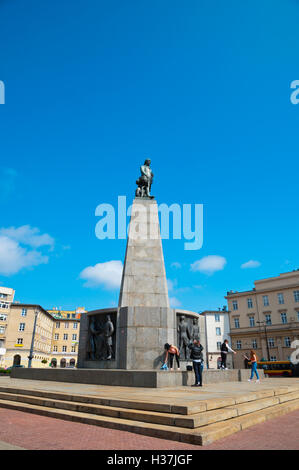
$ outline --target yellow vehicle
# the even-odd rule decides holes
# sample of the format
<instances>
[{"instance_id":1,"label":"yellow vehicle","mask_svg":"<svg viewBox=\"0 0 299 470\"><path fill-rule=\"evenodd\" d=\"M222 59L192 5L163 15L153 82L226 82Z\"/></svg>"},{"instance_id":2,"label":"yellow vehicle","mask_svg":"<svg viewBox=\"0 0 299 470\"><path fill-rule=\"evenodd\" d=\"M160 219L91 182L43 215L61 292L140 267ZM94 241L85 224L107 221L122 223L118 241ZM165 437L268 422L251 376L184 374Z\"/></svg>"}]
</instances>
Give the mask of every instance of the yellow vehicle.
<instances>
[{"instance_id":1,"label":"yellow vehicle","mask_svg":"<svg viewBox=\"0 0 299 470\"><path fill-rule=\"evenodd\" d=\"M258 367L258 369L263 369L265 374L266 375L270 377L275 376L280 376L289 377L298 375L298 364L297 366L293 364L289 361L263 361L257 363Z\"/></svg>"}]
</instances>

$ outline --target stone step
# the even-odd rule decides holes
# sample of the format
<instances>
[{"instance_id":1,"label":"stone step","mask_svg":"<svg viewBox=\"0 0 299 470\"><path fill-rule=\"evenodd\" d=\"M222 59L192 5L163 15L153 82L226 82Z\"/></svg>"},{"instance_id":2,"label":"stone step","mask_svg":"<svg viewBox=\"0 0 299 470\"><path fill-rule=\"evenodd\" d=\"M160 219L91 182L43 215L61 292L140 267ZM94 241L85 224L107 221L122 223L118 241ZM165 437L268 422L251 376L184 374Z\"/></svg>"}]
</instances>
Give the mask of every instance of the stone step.
<instances>
[{"instance_id":1,"label":"stone step","mask_svg":"<svg viewBox=\"0 0 299 470\"><path fill-rule=\"evenodd\" d=\"M207 410L205 402L197 402L197 406L190 406L165 403L160 403L136 400L121 399L117 398L117 399L87 395L83 395L58 392L54 392L43 390L29 389L0 386L0 392L5 392L9 393L41 397L59 400L73 401L85 403L131 409L167 413L186 415ZM229 402L228 405L233 403Z\"/></svg>"},{"instance_id":2,"label":"stone step","mask_svg":"<svg viewBox=\"0 0 299 470\"><path fill-rule=\"evenodd\" d=\"M201 399L184 404L172 403L166 399L162 401L161 397L159 402L153 400L149 401L137 399L131 400L127 398L112 398L105 396L100 396L77 394L68 392L68 393L47 390L2 386L1 384L0 392L33 396L47 398L57 400L72 401L80 403L100 405L120 408L149 411L160 413L168 413L182 415L192 415L206 411L214 410L224 408L238 404L252 402L260 399L267 398L279 395L284 396L286 401L292 392L295 393L299 392L298 386L292 386L276 387L272 389L261 390L232 396L217 397L208 399ZM202 397L202 391L200 391L198 396Z\"/></svg>"},{"instance_id":3,"label":"stone step","mask_svg":"<svg viewBox=\"0 0 299 470\"><path fill-rule=\"evenodd\" d=\"M81 412L28 404L9 400L0 399L0 407L3 407L60 419L68 420L115 429L122 430L149 436L199 445L207 445L218 439L225 437L254 425L299 409L299 399L295 399L244 415L236 417L220 422L211 424L195 429L188 429L181 427L135 421L125 419L99 416Z\"/></svg>"},{"instance_id":4,"label":"stone step","mask_svg":"<svg viewBox=\"0 0 299 470\"><path fill-rule=\"evenodd\" d=\"M127 409L116 407L82 403L73 401L62 400L58 400L42 397L35 397L27 395L0 392L0 400L11 401L17 403L23 403L35 406L41 406L58 409L62 409L75 412L84 412L82 413L97 415L143 422L161 424L169 426L175 426L192 429L200 426L225 420L237 416L236 410L227 408L203 412L192 415L184 416L176 414L166 413L161 413L149 411Z\"/></svg>"},{"instance_id":5,"label":"stone step","mask_svg":"<svg viewBox=\"0 0 299 470\"><path fill-rule=\"evenodd\" d=\"M59 399L42 396L32 396L28 390L26 395L20 393L4 392L0 392L0 399L5 400L33 405L86 413L110 417L163 425L187 428L193 429L207 425L228 420L232 418L264 409L289 400L293 400L299 397L299 390L296 392L264 398L244 403L227 406L222 408L205 411L186 416L172 413L166 413L133 409L129 409L106 405L101 405L93 403L88 403L80 401L75 401L75 396L72 396L72 400L65 394L62 395L68 400L60 398ZM54 395L48 392L43 395Z\"/></svg>"}]
</instances>

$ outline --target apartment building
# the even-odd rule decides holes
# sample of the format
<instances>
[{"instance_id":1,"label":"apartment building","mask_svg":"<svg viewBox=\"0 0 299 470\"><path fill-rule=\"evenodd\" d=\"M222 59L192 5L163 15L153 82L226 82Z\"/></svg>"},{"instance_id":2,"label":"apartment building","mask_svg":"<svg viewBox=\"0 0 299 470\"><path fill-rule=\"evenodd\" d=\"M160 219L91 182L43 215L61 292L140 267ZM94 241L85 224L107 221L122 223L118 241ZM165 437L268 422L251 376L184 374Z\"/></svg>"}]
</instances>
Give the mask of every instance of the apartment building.
<instances>
[{"instance_id":1,"label":"apartment building","mask_svg":"<svg viewBox=\"0 0 299 470\"><path fill-rule=\"evenodd\" d=\"M5 287L0 287L0 367L4 367L4 359L6 352L6 341L7 327L9 319L11 302L13 302L15 293L14 289Z\"/></svg>"},{"instance_id":2,"label":"apartment building","mask_svg":"<svg viewBox=\"0 0 299 470\"><path fill-rule=\"evenodd\" d=\"M205 361L208 369L217 369L221 358L221 354L220 352L221 346L225 339L228 339L230 344L230 335L229 337L230 329L229 314L227 310L223 309L217 310L208 310L201 313L205 320L206 347L205 354ZM232 354L228 354L227 361L227 366L229 369L233 368L233 363Z\"/></svg>"},{"instance_id":3,"label":"apartment building","mask_svg":"<svg viewBox=\"0 0 299 470\"><path fill-rule=\"evenodd\" d=\"M86 312L85 308L80 307L75 310L60 310L56 308L49 311L53 318L53 332L52 337L51 360L52 367L75 367L77 363L80 327L80 316Z\"/></svg>"},{"instance_id":4,"label":"apartment building","mask_svg":"<svg viewBox=\"0 0 299 470\"><path fill-rule=\"evenodd\" d=\"M77 362L78 347L80 327L80 316L87 311L81 307L74 310L63 310L55 308L51 310L46 310L39 305L33 304L17 303L13 303L15 291L12 289L0 287L0 367L20 366L40 368L52 366L57 367L68 367L76 366Z\"/></svg>"},{"instance_id":5,"label":"apartment building","mask_svg":"<svg viewBox=\"0 0 299 470\"><path fill-rule=\"evenodd\" d=\"M5 344L6 352L4 358L4 366L21 365L28 367L30 355L32 356L31 363L31 367L46 367L50 360L51 346L53 327L53 317L44 309L40 305L15 303L17 304L11 304L9 318L6 331L6 340Z\"/></svg>"},{"instance_id":6,"label":"apartment building","mask_svg":"<svg viewBox=\"0 0 299 470\"><path fill-rule=\"evenodd\" d=\"M299 339L299 270L283 273L278 276L255 281L253 290L241 292L235 291L229 291L226 297L228 304L230 323L230 335L232 343L232 348L239 352L234 357L235 368L242 368L244 364L243 354L248 352L252 349L256 350L259 359L270 360L288 360L294 350L291 346L292 342Z\"/></svg>"}]
</instances>

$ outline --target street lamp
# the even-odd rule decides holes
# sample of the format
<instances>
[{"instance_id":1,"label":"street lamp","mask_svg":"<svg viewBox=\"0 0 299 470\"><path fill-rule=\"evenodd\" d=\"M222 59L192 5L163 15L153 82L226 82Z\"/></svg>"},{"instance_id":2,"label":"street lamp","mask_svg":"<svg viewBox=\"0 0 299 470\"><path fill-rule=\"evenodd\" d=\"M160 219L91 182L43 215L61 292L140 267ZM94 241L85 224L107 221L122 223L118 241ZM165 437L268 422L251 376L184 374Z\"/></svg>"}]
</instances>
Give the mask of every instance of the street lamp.
<instances>
[{"instance_id":1,"label":"street lamp","mask_svg":"<svg viewBox=\"0 0 299 470\"><path fill-rule=\"evenodd\" d=\"M28 368L30 368L32 367L32 363L34 347L34 341L35 337L36 327L38 311L36 308L35 312L35 316L33 329L31 345L30 352L28 358L29 359L28 364Z\"/></svg>"},{"instance_id":2,"label":"street lamp","mask_svg":"<svg viewBox=\"0 0 299 470\"><path fill-rule=\"evenodd\" d=\"M261 321L257 321L257 323L264 326L265 337L267 350L268 360L269 362L270 360L270 356L268 340L267 335L266 324L267 324L265 320Z\"/></svg>"}]
</instances>

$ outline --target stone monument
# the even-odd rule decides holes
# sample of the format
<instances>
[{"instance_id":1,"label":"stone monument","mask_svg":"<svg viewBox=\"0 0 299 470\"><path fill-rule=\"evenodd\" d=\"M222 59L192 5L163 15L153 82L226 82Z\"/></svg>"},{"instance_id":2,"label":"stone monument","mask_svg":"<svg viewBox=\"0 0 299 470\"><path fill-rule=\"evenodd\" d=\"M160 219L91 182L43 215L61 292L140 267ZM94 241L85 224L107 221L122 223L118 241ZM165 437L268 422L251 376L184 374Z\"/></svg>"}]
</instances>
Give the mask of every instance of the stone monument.
<instances>
[{"instance_id":1,"label":"stone monument","mask_svg":"<svg viewBox=\"0 0 299 470\"><path fill-rule=\"evenodd\" d=\"M97 310L92 311L81 318L78 366L85 368L139 370L159 370L162 363L165 343L179 345L182 360L189 361L188 345L193 339L193 330L198 335L198 313L170 308L159 221L157 201L151 194L153 174L150 166L151 162L148 158L140 168L141 176L136 180L137 187L132 207L127 243L120 290L118 308Z\"/></svg>"}]
</instances>

